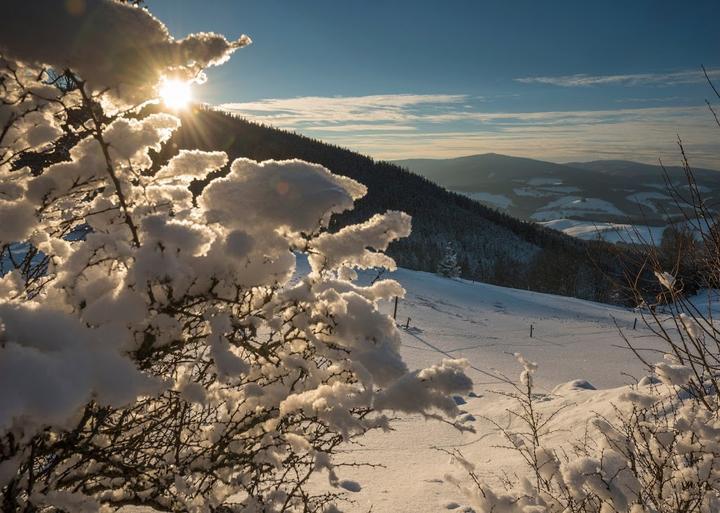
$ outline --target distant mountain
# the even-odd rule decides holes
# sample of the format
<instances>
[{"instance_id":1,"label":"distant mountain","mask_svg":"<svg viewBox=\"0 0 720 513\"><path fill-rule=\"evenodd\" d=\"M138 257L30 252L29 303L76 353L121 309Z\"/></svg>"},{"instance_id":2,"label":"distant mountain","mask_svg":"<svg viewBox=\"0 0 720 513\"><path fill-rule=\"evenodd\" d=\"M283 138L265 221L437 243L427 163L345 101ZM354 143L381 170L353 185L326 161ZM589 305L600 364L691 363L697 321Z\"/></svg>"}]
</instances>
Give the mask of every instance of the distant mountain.
<instances>
[{"instance_id":1,"label":"distant mountain","mask_svg":"<svg viewBox=\"0 0 720 513\"><path fill-rule=\"evenodd\" d=\"M599 160L587 162L571 162L563 165L575 168L603 174L603 175L642 178L653 180L664 174L662 166L641 163L623 160ZM720 175L720 171L700 168L693 168L693 172L696 178L703 180L717 180ZM665 170L673 180L685 180L685 172L683 168L679 166L665 166Z\"/></svg>"},{"instance_id":2,"label":"distant mountain","mask_svg":"<svg viewBox=\"0 0 720 513\"><path fill-rule=\"evenodd\" d=\"M447 188L464 194L485 204L522 219L543 222L555 222L566 219L579 222L663 226L678 214L674 200L668 192L664 172L661 167L629 161L607 160L579 163L558 164L536 160L495 154L484 154L450 159L415 159L394 161L399 165L424 176ZM694 169L695 176L706 201L711 205L720 198L720 172L706 169ZM688 190L684 170L679 167L667 167L665 171L671 182L681 192ZM592 229L581 233L593 236Z\"/></svg>"},{"instance_id":3,"label":"distant mountain","mask_svg":"<svg viewBox=\"0 0 720 513\"><path fill-rule=\"evenodd\" d=\"M246 157L257 160L298 158L321 164L334 172L351 177L366 185L369 191L366 197L357 202L355 210L334 217L331 224L333 229L364 220L376 213L391 209L405 211L413 217L412 235L391 245L389 252L402 267L433 272L444 255L447 241L455 247L464 278L515 287L602 301L620 301L619 288L612 278L622 272L617 256L620 249L602 242L584 242L538 225L517 219L476 202L464 195L448 191L429 180L391 163L375 161L368 157L293 133L253 123L220 111L202 110L184 116L182 127L165 147L158 157L158 163L182 148L226 151L231 158ZM196 182L193 187L198 192L205 184ZM565 169L559 165L547 164L551 167Z\"/></svg>"},{"instance_id":4,"label":"distant mountain","mask_svg":"<svg viewBox=\"0 0 720 513\"><path fill-rule=\"evenodd\" d=\"M413 159L394 161L393 163L405 167L434 181L449 189L475 191L484 186L519 179L525 180L529 177L552 177L560 179L570 171L567 166L526 158L514 157L493 153L448 159Z\"/></svg>"}]
</instances>

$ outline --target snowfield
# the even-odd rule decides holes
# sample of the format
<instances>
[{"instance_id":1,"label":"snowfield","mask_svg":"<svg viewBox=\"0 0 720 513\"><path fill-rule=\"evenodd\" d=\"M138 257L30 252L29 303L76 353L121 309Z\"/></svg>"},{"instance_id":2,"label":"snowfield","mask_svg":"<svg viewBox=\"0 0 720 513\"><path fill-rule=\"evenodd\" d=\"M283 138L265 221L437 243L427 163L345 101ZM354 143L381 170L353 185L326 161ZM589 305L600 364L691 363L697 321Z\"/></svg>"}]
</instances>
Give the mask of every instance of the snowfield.
<instances>
[{"instance_id":1,"label":"snowfield","mask_svg":"<svg viewBox=\"0 0 720 513\"><path fill-rule=\"evenodd\" d=\"M488 193L486 192L459 192L468 197L479 202L487 204L492 207L500 209L505 209L513 205L513 201L505 195Z\"/></svg>"},{"instance_id":2,"label":"snowfield","mask_svg":"<svg viewBox=\"0 0 720 513\"><path fill-rule=\"evenodd\" d=\"M521 197L525 197L542 198L555 196L555 194L545 189L541 189L530 187L523 187L519 188L514 188L513 191L514 194Z\"/></svg>"},{"instance_id":3,"label":"snowfield","mask_svg":"<svg viewBox=\"0 0 720 513\"><path fill-rule=\"evenodd\" d=\"M608 242L615 243L619 242L644 244L653 243L657 244L661 241L665 226L655 227L616 223L582 221L570 219L557 219L539 223L549 228L561 231L570 236L586 240L591 240L600 238Z\"/></svg>"},{"instance_id":4,"label":"snowfield","mask_svg":"<svg viewBox=\"0 0 720 513\"><path fill-rule=\"evenodd\" d=\"M625 216L627 215L610 202L597 198L587 198L575 196L565 196L547 204L530 217L537 221L547 221L575 215L607 214L615 216Z\"/></svg>"},{"instance_id":5,"label":"snowfield","mask_svg":"<svg viewBox=\"0 0 720 513\"><path fill-rule=\"evenodd\" d=\"M552 178L536 177L537 178L532 178L526 181L527 184L531 186L557 185L562 185L562 180L556 178Z\"/></svg>"},{"instance_id":6,"label":"snowfield","mask_svg":"<svg viewBox=\"0 0 720 513\"><path fill-rule=\"evenodd\" d=\"M565 408L552 425L556 431L546 439L548 446L562 448L582 436L590 420L597 414L612 416L613 408L628 385L648 374L625 346L617 328L622 329L629 338L648 351L659 347L638 317L637 331L632 329L637 314L631 310L575 299L501 287L458 279L449 279L428 273L399 269L391 275L406 288L406 297L398 302L397 322L402 326L402 354L410 368L422 368L447 358L466 358L470 366L467 373L474 380L474 392L468 397L455 397L463 412L458 419L476 432L462 432L447 424L414 416L397 417L391 432L370 432L361 440L347 443L337 454L338 470L341 489L350 501L340 506L348 513L433 513L445 511L470 512L467 500L444 476L462 474L443 450L457 449L478 466L480 478L497 485L504 474L525 476L526 470L519 454L501 447L505 442L490 421L506 426L510 425L507 411L514 407L512 401L495 392L510 390L501 377L517 378L521 369L512 353L519 352L540 366L535 378L538 393L542 394L539 408L546 413ZM327 473L315 475L313 486L316 490L328 490ZM368 283L375 277L375 273L363 272L359 281ZM383 311L392 316L393 306L392 302L381 305ZM126 508L128 512L148 512L148 508ZM661 359L647 352L646 356L653 361Z\"/></svg>"},{"instance_id":7,"label":"snowfield","mask_svg":"<svg viewBox=\"0 0 720 513\"><path fill-rule=\"evenodd\" d=\"M629 310L580 300L439 277L433 274L400 269L392 275L406 288L407 296L399 302L397 320L403 327L410 316L409 329L402 329L402 353L410 368L421 368L445 358L467 358L471 366L467 371L474 381L474 397L457 398L467 424L475 429L476 433L462 433L449 425L416 417L399 418L390 433L371 432L358 444L347 444L340 454L340 462L362 462L383 467L340 467L338 471L351 487L356 482L362 489L347 494L354 502L343 509L350 512L427 513L450 510L465 511L466 504L461 494L443 478L448 473L461 474L440 449L458 448L481 469L483 478L496 482L502 472L524 474L524 468L517 454L495 446L503 442L486 416L505 426L510 401L492 392L507 389L497 378L503 375L516 379L521 369L512 354L517 351L540 365L536 378L539 392L547 395L542 407L551 411L562 405L567 405L555 426L559 430L550 440L558 446L582 435L588 420L596 413L611 414L613 403L631 381L630 375L640 378L647 373L625 347L615 323L646 349L653 347L652 339L638 321L638 330L631 330L636 314ZM392 304L385 304L382 309L392 315ZM326 481L318 480L317 487L327 486Z\"/></svg>"},{"instance_id":8,"label":"snowfield","mask_svg":"<svg viewBox=\"0 0 720 513\"><path fill-rule=\"evenodd\" d=\"M627 196L626 199L649 209L656 213L658 212L657 206L652 201L664 202L668 202L672 201L672 198L666 194L658 192L639 192Z\"/></svg>"}]
</instances>

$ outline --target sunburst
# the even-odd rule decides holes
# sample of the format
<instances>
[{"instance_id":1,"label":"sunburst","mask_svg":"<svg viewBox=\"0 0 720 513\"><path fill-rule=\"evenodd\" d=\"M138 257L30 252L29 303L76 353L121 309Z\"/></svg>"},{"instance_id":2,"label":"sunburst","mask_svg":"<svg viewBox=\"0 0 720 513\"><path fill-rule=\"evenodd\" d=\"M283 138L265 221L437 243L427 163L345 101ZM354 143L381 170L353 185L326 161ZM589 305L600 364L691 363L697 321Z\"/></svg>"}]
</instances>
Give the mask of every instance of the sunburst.
<instances>
[{"instance_id":1,"label":"sunburst","mask_svg":"<svg viewBox=\"0 0 720 513\"><path fill-rule=\"evenodd\" d=\"M189 82L173 79L164 79L159 86L159 93L160 97L166 106L174 110L181 110L187 108L192 99L192 92Z\"/></svg>"}]
</instances>

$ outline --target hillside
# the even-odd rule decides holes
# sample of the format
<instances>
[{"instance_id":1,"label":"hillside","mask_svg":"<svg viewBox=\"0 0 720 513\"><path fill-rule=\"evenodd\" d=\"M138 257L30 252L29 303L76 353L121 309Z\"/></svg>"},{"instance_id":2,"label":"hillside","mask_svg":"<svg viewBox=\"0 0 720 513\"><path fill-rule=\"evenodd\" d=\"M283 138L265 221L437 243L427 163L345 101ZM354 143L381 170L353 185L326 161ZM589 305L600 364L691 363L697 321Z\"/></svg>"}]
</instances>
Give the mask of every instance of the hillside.
<instances>
[{"instance_id":1,"label":"hillside","mask_svg":"<svg viewBox=\"0 0 720 513\"><path fill-rule=\"evenodd\" d=\"M663 168L656 166L627 161L604 160L581 163L558 164L530 159L493 154L484 154L450 159L413 159L394 162L434 181L438 184L466 195L522 219L566 225L576 228L579 221L586 221L580 230L565 232L574 235L579 233L594 238L598 231L592 229L595 222L601 228L612 228L617 224L659 228L660 233L669 219L677 216L677 206L668 191ZM717 200L714 196L720 188L720 172L697 168L695 175L697 182L707 201L711 204ZM687 191L684 170L679 167L665 167L670 181L681 193Z\"/></svg>"},{"instance_id":2,"label":"hillside","mask_svg":"<svg viewBox=\"0 0 720 513\"><path fill-rule=\"evenodd\" d=\"M399 268L393 275L407 291L407 297L399 303L398 320L402 326L410 316L410 328L402 330L402 356L411 368L420 368L441 358L467 358L470 365L468 372L475 384L474 394L456 399L465 413L460 418L477 431L462 433L445 423L429 422L419 416L407 416L397 423L393 432L371 432L362 445L349 445L343 448L342 460L383 465L379 468L356 467L344 469L340 477L360 483L362 489L348 496L356 503L348 505L347 510L353 513L372 511L402 513L425 511L467 511L465 499L445 476L449 473L459 474L446 453L436 450L457 448L476 465L481 479L495 481L499 471L524 475L526 470L519 455L500 446L506 445L491 420L506 426L510 421L506 409L517 407L495 392L508 390L499 377L504 375L516 380L521 369L513 357L513 352L519 352L539 365L535 383L541 399L537 402L543 412L552 412L562 404L565 409L553 425L556 432L548 441L555 447L582 437L586 424L596 412L611 416L613 405L627 389L622 386L643 377L647 370L623 345L618 326L632 340L649 350L660 347L640 321L636 331L632 329L636 313L630 310L580 300L449 279ZM361 273L361 282L372 279L372 273ZM392 304L383 304L380 309L391 314ZM403 479L409 468L413 469L413 480ZM318 486L326 485L326 479L318 479ZM529 332L530 324L534 326L533 338ZM658 358L648 351L649 358Z\"/></svg>"},{"instance_id":3,"label":"hillside","mask_svg":"<svg viewBox=\"0 0 720 513\"><path fill-rule=\"evenodd\" d=\"M292 133L252 123L219 111L200 110L194 114L184 116L183 125L163 152L169 154L180 148L195 148L227 151L231 158L246 157L257 160L298 158L319 163L333 171L353 178L369 187L368 195L358 202L354 211L335 217L331 227L336 229L347 224L364 220L376 213L388 210L403 210L413 216L413 233L409 238L395 243L388 251L402 267L433 272L443 255L446 241L456 246L463 277L475 280L602 301L619 301L617 286L606 275L618 275L620 271L615 248L600 242L585 243L533 223L522 221L483 205L461 194L450 192L427 179L391 163L377 162L368 157ZM589 253L593 255L594 263L587 257Z\"/></svg>"}]
</instances>

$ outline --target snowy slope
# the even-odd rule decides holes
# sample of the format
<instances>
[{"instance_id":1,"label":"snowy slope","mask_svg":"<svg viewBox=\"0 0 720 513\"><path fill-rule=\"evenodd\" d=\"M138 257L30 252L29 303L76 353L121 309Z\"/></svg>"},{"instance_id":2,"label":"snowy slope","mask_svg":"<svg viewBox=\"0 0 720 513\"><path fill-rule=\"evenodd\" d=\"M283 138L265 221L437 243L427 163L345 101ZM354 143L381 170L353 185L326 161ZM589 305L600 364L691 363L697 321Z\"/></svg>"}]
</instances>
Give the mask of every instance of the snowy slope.
<instances>
[{"instance_id":1,"label":"snowy slope","mask_svg":"<svg viewBox=\"0 0 720 513\"><path fill-rule=\"evenodd\" d=\"M624 346L614 322L645 347L653 346L648 333L640 328L632 330L635 315L632 311L580 300L438 277L431 274L400 269L393 274L407 290L407 297L398 303L398 322L404 324L410 316L410 330L403 329L403 356L411 367L422 367L447 357L469 359L477 397L466 397L462 407L476 419L471 422L477 432L464 434L447 425L414 417L398 419L392 433L371 433L362 442L362 446L348 445L340 459L349 462L361 461L381 465L385 468L340 468L341 478L357 481L362 487L362 491L347 494L356 502L345 509L352 512L368 512L417 513L455 510L462 511L463 500L457 490L443 480L443 475L455 470L448 457L436 448L458 448L480 466L483 475L493 480L500 469L509 473L524 471L521 462L515 454L492 446L501 443L496 431L483 415L502 423L507 417L508 400L491 393L504 388L494 376L505 375L515 378L521 371L511 353L518 351L541 365L537 378L539 392L554 398L544 403L549 410L567 402L571 404L558 421L557 443L567 442L572 432L581 432L593 412L611 413L611 403L630 380L626 373L639 377L645 375L644 370ZM600 390L594 391L562 386L551 396L556 385L584 378ZM392 314L392 303L381 308ZM530 339L530 324L534 332Z\"/></svg>"},{"instance_id":2,"label":"snowy slope","mask_svg":"<svg viewBox=\"0 0 720 513\"><path fill-rule=\"evenodd\" d=\"M405 358L412 367L420 367L443 356L464 357L485 371L514 369L515 363L509 355L519 350L545 367L545 379L548 385L576 378L585 378L600 386L616 386L622 383L620 373L640 370L629 357L626 350L612 347L621 343L613 319L622 327L631 328L636 314L628 310L603 304L461 280L451 280L433 274L400 269L392 275L407 289L407 297L399 302L398 323L403 325L410 316L410 330L403 330ZM530 338L530 325L533 325L533 338ZM564 365L556 365L559 358ZM392 305L386 305L388 313Z\"/></svg>"},{"instance_id":3,"label":"snowy slope","mask_svg":"<svg viewBox=\"0 0 720 513\"><path fill-rule=\"evenodd\" d=\"M586 240L591 240L601 238L606 241L615 243L620 242L626 243L657 244L661 241L665 226L660 227L615 223L583 221L561 218L539 223L546 227L561 231L568 235Z\"/></svg>"},{"instance_id":4,"label":"snowy slope","mask_svg":"<svg viewBox=\"0 0 720 513\"><path fill-rule=\"evenodd\" d=\"M582 435L587 422L596 413L611 415L613 404L631 380L627 374L641 378L646 372L624 346L615 323L645 348L653 348L653 340L638 319L638 330L632 331L635 314L630 310L569 298L440 277L433 274L400 269L391 275L406 288L407 296L399 301L397 320L403 327L410 316L410 328L402 330L402 353L410 368L420 368L447 358L467 358L472 366L467 370L475 384L473 397L458 398L476 433L462 433L447 424L414 416L397 418L391 432L371 432L361 440L344 445L336 460L353 466L339 466L337 471L347 490L348 503L340 504L344 512L356 513L433 513L445 511L467 511L465 498L443 478L448 473L460 475L441 449L460 449L467 458L477 464L482 478L495 483L502 472L524 475L524 467L518 455L499 446L503 441L489 419L506 426L508 422L507 409L513 406L509 400L493 392L508 389L498 378L503 375L516 378L521 370L512 354L519 351L540 365L536 380L539 393L544 395L539 408L549 412L564 404L566 408L553 427L559 430L548 439L551 446L561 446ZM312 485L318 490L330 489L326 475L317 475ZM574 387L570 382L577 379L587 379L598 391ZM367 271L361 275L360 282L370 282L375 275ZM381 304L382 310L392 315L393 303ZM146 508L127 508L127 511L148 512ZM359 462L373 466L356 466Z\"/></svg>"}]
</instances>

